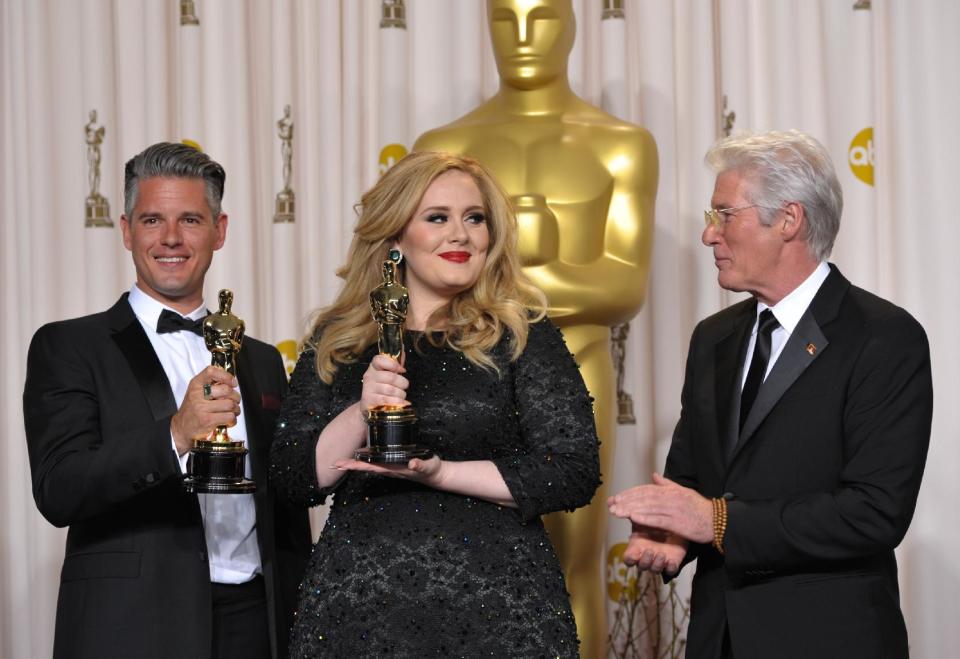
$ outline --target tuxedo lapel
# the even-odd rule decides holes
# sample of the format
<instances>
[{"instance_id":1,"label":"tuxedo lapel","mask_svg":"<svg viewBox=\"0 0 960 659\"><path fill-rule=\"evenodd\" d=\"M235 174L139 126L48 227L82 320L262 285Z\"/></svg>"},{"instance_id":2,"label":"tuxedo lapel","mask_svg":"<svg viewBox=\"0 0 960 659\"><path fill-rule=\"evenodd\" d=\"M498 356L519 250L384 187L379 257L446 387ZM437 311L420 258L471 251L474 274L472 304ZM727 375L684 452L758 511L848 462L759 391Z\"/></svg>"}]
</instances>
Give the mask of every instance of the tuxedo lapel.
<instances>
[{"instance_id":1,"label":"tuxedo lapel","mask_svg":"<svg viewBox=\"0 0 960 659\"><path fill-rule=\"evenodd\" d=\"M171 416L177 411L176 402L168 379L150 341L127 301L127 293L107 312L112 332L112 337L121 353L125 358L147 401L155 421Z\"/></svg>"},{"instance_id":2,"label":"tuxedo lapel","mask_svg":"<svg viewBox=\"0 0 960 659\"><path fill-rule=\"evenodd\" d=\"M850 284L834 266L830 265L831 271L789 338L773 368L760 388L756 399L745 422L738 442L731 458L731 462L751 439L761 424L785 393L828 346L829 342L822 328L837 318L842 300Z\"/></svg>"},{"instance_id":3,"label":"tuxedo lapel","mask_svg":"<svg viewBox=\"0 0 960 659\"><path fill-rule=\"evenodd\" d=\"M768 376L761 386L754 403L745 421L737 447L736 452L740 451L783 395L813 361L819 357L828 344L827 340L813 316L812 311L808 308L792 333Z\"/></svg>"},{"instance_id":4,"label":"tuxedo lapel","mask_svg":"<svg viewBox=\"0 0 960 659\"><path fill-rule=\"evenodd\" d=\"M741 313L737 314L728 333L715 344L715 392L717 423L720 441L720 448L723 458L721 462L725 464L735 445L738 437L739 397L740 383L747 342L756 311L756 304L745 304Z\"/></svg>"},{"instance_id":5,"label":"tuxedo lapel","mask_svg":"<svg viewBox=\"0 0 960 659\"><path fill-rule=\"evenodd\" d=\"M265 486L267 475L265 468L268 456L262 454L265 448L263 440L265 433L272 433L272 428L264 428L265 424L261 400L261 392L256 385L255 370L255 364L250 350L241 349L237 354L237 377L239 381L241 394L244 404L245 421L247 433L247 447L250 453L251 467L253 479L260 486Z\"/></svg>"}]
</instances>

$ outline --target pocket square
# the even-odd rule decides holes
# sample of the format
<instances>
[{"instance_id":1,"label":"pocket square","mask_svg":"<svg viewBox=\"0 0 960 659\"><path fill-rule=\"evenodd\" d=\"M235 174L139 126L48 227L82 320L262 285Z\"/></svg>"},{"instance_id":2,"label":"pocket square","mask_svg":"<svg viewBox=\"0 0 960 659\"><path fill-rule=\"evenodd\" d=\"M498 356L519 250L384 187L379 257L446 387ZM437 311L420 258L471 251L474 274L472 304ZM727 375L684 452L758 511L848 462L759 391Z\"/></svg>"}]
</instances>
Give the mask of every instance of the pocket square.
<instances>
[{"instance_id":1,"label":"pocket square","mask_svg":"<svg viewBox=\"0 0 960 659\"><path fill-rule=\"evenodd\" d=\"M276 395L267 393L263 393L261 396L261 405L264 410L279 410L281 406L281 399Z\"/></svg>"}]
</instances>

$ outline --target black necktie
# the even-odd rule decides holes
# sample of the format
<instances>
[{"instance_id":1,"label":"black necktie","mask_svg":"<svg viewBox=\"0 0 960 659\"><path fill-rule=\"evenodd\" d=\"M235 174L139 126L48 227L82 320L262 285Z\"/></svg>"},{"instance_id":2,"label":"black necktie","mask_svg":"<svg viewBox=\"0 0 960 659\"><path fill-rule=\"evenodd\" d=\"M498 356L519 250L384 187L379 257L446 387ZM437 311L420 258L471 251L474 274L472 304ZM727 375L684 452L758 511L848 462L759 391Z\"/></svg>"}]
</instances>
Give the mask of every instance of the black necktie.
<instances>
[{"instance_id":1,"label":"black necktie","mask_svg":"<svg viewBox=\"0 0 960 659\"><path fill-rule=\"evenodd\" d=\"M755 400L766 373L771 351L771 333L780 325L770 309L765 309L760 313L757 335L752 358L746 381L741 394L739 427L742 432L744 423Z\"/></svg>"},{"instance_id":2,"label":"black necktie","mask_svg":"<svg viewBox=\"0 0 960 659\"><path fill-rule=\"evenodd\" d=\"M190 331L202 337L202 330L203 318L195 320L183 317L171 310L163 309L159 317L156 330L158 334L169 333L183 331Z\"/></svg>"}]
</instances>

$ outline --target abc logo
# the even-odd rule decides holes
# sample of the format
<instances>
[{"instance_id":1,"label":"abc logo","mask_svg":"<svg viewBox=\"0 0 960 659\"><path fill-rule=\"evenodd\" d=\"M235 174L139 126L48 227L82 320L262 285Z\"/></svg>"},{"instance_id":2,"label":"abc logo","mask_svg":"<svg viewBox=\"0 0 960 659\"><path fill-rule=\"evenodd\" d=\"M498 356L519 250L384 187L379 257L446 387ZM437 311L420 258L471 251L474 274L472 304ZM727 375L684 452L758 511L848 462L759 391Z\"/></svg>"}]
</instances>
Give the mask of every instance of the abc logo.
<instances>
[{"instance_id":1,"label":"abc logo","mask_svg":"<svg viewBox=\"0 0 960 659\"><path fill-rule=\"evenodd\" d=\"M379 157L379 168L381 176L397 162L404 157L408 153L406 147L401 144L393 143L385 146L381 151Z\"/></svg>"},{"instance_id":2,"label":"abc logo","mask_svg":"<svg viewBox=\"0 0 960 659\"><path fill-rule=\"evenodd\" d=\"M638 592L638 574L636 570L631 571L622 558L627 545L626 543L618 543L609 548L607 557L606 570L607 594L611 601L618 602L623 598L630 600L636 599Z\"/></svg>"},{"instance_id":3,"label":"abc logo","mask_svg":"<svg viewBox=\"0 0 960 659\"><path fill-rule=\"evenodd\" d=\"M291 375L298 359L297 344L295 340L285 340L276 344L276 348L281 354L288 376Z\"/></svg>"},{"instance_id":4,"label":"abc logo","mask_svg":"<svg viewBox=\"0 0 960 659\"><path fill-rule=\"evenodd\" d=\"M874 186L874 158L873 127L867 127L856 134L851 142L848 152L848 160L852 173L860 180L869 185Z\"/></svg>"}]
</instances>

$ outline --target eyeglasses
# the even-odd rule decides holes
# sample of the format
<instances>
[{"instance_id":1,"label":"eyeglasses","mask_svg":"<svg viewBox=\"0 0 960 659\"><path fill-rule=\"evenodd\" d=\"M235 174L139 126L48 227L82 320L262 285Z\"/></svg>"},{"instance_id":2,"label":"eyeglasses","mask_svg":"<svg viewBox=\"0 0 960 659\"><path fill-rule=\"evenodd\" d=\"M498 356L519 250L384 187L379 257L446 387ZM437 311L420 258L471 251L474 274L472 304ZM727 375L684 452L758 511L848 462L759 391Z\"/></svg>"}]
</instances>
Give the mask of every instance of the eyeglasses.
<instances>
[{"instance_id":1,"label":"eyeglasses","mask_svg":"<svg viewBox=\"0 0 960 659\"><path fill-rule=\"evenodd\" d=\"M720 209L709 209L704 211L705 227L721 228L725 226L736 212L747 209L756 207L761 208L771 208L757 204L751 204L744 206Z\"/></svg>"}]
</instances>

